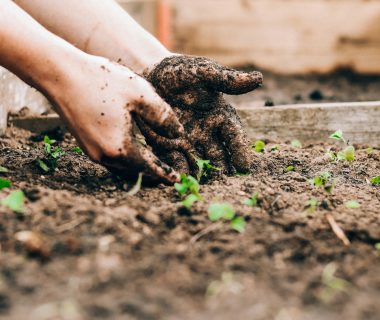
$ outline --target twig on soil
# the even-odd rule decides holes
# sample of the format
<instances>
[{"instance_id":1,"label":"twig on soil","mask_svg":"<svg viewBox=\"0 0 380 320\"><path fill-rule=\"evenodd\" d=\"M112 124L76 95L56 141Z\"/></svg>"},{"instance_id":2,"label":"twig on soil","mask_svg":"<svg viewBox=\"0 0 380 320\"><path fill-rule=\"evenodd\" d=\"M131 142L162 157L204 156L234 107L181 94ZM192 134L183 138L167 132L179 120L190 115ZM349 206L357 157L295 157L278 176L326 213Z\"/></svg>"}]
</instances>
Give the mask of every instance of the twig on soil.
<instances>
[{"instance_id":1,"label":"twig on soil","mask_svg":"<svg viewBox=\"0 0 380 320\"><path fill-rule=\"evenodd\" d=\"M87 217L81 217L76 219L75 219L67 223L61 225L57 227L56 232L58 233L62 233L66 231L70 230L78 226L82 223L85 222L86 218Z\"/></svg>"},{"instance_id":2,"label":"twig on soil","mask_svg":"<svg viewBox=\"0 0 380 320\"><path fill-rule=\"evenodd\" d=\"M194 245L200 238L208 234L209 233L218 229L222 226L222 221L218 221L220 222L214 223L212 224L207 227L194 235L190 240L189 243L190 246Z\"/></svg>"},{"instance_id":3,"label":"twig on soil","mask_svg":"<svg viewBox=\"0 0 380 320\"><path fill-rule=\"evenodd\" d=\"M331 214L326 214L327 221L328 221L332 229L335 234L344 244L344 245L348 246L350 245L350 241L349 240L342 229L341 228L337 223L334 218Z\"/></svg>"},{"instance_id":4,"label":"twig on soil","mask_svg":"<svg viewBox=\"0 0 380 320\"><path fill-rule=\"evenodd\" d=\"M143 173L140 172L138 176L137 182L136 183L128 193L127 191L127 195L132 196L136 195L141 189L141 188Z\"/></svg>"}]
</instances>

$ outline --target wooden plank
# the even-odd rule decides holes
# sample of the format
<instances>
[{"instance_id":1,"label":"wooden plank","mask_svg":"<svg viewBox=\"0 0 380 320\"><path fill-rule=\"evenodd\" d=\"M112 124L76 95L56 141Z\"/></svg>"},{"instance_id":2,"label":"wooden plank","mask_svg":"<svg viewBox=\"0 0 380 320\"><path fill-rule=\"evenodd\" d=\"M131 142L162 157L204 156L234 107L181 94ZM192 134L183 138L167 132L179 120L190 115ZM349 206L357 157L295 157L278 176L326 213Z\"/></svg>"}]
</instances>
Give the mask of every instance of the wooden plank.
<instances>
[{"instance_id":1,"label":"wooden plank","mask_svg":"<svg viewBox=\"0 0 380 320\"><path fill-rule=\"evenodd\" d=\"M339 129L343 131L345 136L353 143L368 144L374 147L380 147L380 101L373 102L360 102L340 103L318 104L288 105L272 107L253 107L249 104L237 106L238 110L246 129L248 135L251 140L262 139L268 139L280 141L295 139L308 143L326 141L330 134Z\"/></svg>"},{"instance_id":2,"label":"wooden plank","mask_svg":"<svg viewBox=\"0 0 380 320\"><path fill-rule=\"evenodd\" d=\"M328 136L337 129L341 129L349 140L353 143L369 144L374 147L380 147L380 101L374 102L362 102L319 104L291 105L278 106L274 107L257 107L257 103L240 105L236 106L244 124L248 135L251 140L262 139L268 139L280 141L298 139L305 143L326 141ZM51 115L31 118L18 118L10 119L11 125L39 133L59 127L63 130L66 130L63 124L57 115Z\"/></svg>"},{"instance_id":3,"label":"wooden plank","mask_svg":"<svg viewBox=\"0 0 380 320\"><path fill-rule=\"evenodd\" d=\"M176 12L173 30L177 51L192 54L209 56L230 65L254 64L267 69L283 73L327 72L339 66L351 67L362 73L380 73L380 1L372 0L316 0L312 1L298 0L246 0L242 1L232 0L204 0L202 1L188 1L185 6L181 1L172 1Z\"/></svg>"}]
</instances>

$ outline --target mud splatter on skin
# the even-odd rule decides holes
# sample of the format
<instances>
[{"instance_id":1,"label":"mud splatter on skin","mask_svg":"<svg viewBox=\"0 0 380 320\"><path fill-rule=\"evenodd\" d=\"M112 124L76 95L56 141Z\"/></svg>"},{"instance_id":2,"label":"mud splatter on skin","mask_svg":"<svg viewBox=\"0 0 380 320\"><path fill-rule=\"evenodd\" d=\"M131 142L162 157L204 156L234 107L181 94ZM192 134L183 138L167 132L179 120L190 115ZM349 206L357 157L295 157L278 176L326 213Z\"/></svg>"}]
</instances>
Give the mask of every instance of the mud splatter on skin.
<instances>
[{"instance_id":1,"label":"mud splatter on skin","mask_svg":"<svg viewBox=\"0 0 380 320\"><path fill-rule=\"evenodd\" d=\"M141 130L156 153L162 160L181 172L191 172L195 169L194 156L204 159L208 159L225 173L242 172L248 172L253 168L255 163L254 154L250 151L249 143L236 110L224 100L223 93L236 95L246 93L254 90L262 85L262 74L258 72L242 72L224 67L209 59L200 57L182 56L173 56L165 59L154 68L146 77L153 85L160 96L164 98L173 108L177 116L185 129L187 139L182 138L170 140L157 134L152 130L141 119L137 120Z\"/></svg>"}]
</instances>

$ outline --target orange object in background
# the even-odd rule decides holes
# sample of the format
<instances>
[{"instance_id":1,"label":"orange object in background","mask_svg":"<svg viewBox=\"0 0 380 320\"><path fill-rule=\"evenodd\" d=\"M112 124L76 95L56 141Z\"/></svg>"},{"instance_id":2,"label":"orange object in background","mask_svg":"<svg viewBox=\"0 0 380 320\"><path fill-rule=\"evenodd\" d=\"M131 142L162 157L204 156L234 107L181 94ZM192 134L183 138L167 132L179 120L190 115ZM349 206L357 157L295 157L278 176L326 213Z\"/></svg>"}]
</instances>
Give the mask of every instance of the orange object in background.
<instances>
[{"instance_id":1,"label":"orange object in background","mask_svg":"<svg viewBox=\"0 0 380 320\"><path fill-rule=\"evenodd\" d=\"M163 45L167 48L170 49L172 45L171 40L171 25L172 21L171 20L172 16L171 5L165 0L160 0L158 1L157 16L157 34L158 38Z\"/></svg>"}]
</instances>

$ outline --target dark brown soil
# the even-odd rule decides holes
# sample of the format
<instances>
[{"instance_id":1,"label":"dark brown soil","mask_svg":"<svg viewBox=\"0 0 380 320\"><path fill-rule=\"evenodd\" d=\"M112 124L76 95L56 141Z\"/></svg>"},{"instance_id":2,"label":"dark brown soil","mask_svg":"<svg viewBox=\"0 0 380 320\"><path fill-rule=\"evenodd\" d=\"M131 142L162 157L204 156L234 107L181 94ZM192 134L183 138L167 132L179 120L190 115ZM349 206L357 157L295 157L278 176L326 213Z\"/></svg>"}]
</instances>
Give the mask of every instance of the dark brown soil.
<instances>
[{"instance_id":1,"label":"dark brown soil","mask_svg":"<svg viewBox=\"0 0 380 320\"><path fill-rule=\"evenodd\" d=\"M205 202L196 204L191 212L180 208L178 195L172 186L145 187L135 196L128 196L126 192L132 185L111 176L104 168L89 161L87 157L67 151L53 174L43 174L34 161L43 153L42 142L31 142L29 132L9 128L6 136L1 139L0 164L11 170L0 177L12 179L13 189L21 188L27 196L25 213L17 214L5 208L0 207L0 319L9 319L255 319L380 319L380 251L373 246L380 241L380 189L369 184L367 179L380 174L380 149L370 154L360 150L354 163L332 162L325 156L327 143L297 149L284 142L280 144L281 150L258 155L260 164L255 175L226 178L201 186ZM221 224L213 229L207 215L207 207L213 200L232 203L240 216L244 216L247 222L246 232L240 234L229 229L228 224ZM330 171L338 181L332 195L312 187L308 180L321 171ZM322 282L322 272L333 266L337 267L335 276L346 281L345 291L330 288L334 280ZM335 235L326 219L326 214L332 215L351 241L347 247ZM318 198L320 205L313 215L305 215L305 202L312 197ZM240 203L254 192L259 192L259 207L253 209ZM34 243L17 241L19 231L31 231ZM344 202L355 199L362 206L358 209L346 209ZM66 151L76 143L67 135L61 145ZM206 230L205 235L194 242L194 236ZM285 173L285 167L295 166L295 171ZM0 192L1 199L9 192L5 189Z\"/></svg>"}]
</instances>

